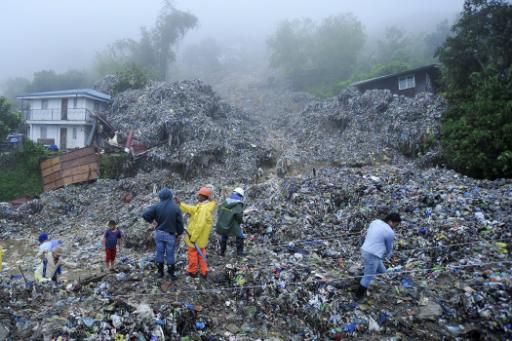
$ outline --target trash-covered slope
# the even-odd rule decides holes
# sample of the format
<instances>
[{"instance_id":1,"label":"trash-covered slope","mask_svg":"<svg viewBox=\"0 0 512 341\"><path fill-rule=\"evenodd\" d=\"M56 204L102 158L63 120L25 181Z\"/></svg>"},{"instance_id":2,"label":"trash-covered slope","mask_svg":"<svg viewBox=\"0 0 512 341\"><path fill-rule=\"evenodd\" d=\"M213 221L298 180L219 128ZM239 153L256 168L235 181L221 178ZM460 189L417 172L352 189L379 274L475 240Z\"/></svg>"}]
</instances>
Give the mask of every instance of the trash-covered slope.
<instances>
[{"instance_id":1,"label":"trash-covered slope","mask_svg":"<svg viewBox=\"0 0 512 341\"><path fill-rule=\"evenodd\" d=\"M225 179L203 178L188 182L171 173L161 171L122 180L101 180L96 183L69 187L43 195L40 200L41 211L18 222L2 221L2 237L24 235L24 230L44 226L53 238L63 238L68 246L67 259L79 263L79 270L67 269L71 285L65 290L55 290L51 286L37 287L32 294L26 293L22 277L3 277L0 289L13 317L9 328L15 336L39 335L99 338L118 333L149 339L162 331L167 338L187 335L222 340L237 339L274 338L290 340L353 337L372 339L383 337L416 338L470 337L474 335L497 340L509 336L511 268L509 246L512 239L512 181L477 181L442 169L421 170L411 164L349 168L319 168L315 177L312 173L282 179L271 177L249 185L246 211L247 257L238 259L230 253L235 248L230 244L226 258L216 256L216 235L211 235L208 257L211 268L208 281L185 277L185 248L178 249L179 280L173 284L155 279L149 225L139 220L140 211L158 198L153 188L169 185L182 200L190 200L199 184L207 182L216 185L216 197L237 184ZM390 209L398 209L406 220L397 232L396 248L389 275L380 277L371 288L369 297L358 303L353 300L352 290L362 269L359 248L368 223ZM120 266L116 275L100 272L103 256L100 240L105 222L114 217L119 220L126 235L126 246L120 257ZM8 266L9 273L17 274L17 264L28 271L34 259L28 256ZM57 305L53 308L42 302L50 299Z\"/></svg>"},{"instance_id":2,"label":"trash-covered slope","mask_svg":"<svg viewBox=\"0 0 512 341\"><path fill-rule=\"evenodd\" d=\"M283 154L280 163L284 164L288 163L290 169L305 164L358 165L394 162L400 162L404 156L435 161L439 152L438 140L441 115L445 109L445 103L441 97L424 93L412 98L394 95L387 90L371 90L363 94L348 88L338 96L328 100L309 104L303 112L283 115L276 119L274 126L282 131Z\"/></svg>"},{"instance_id":3,"label":"trash-covered slope","mask_svg":"<svg viewBox=\"0 0 512 341\"><path fill-rule=\"evenodd\" d=\"M419 167L405 157L436 152L439 120L445 105L440 98L422 94L414 99L394 96L385 91L371 91L361 95L350 91L328 101L312 103L303 111L272 116L265 105L265 121L223 104L202 82L155 83L145 89L119 94L109 117L121 131L136 130L136 136L152 148L148 155L170 167L119 180L101 179L94 183L70 186L46 194L16 209L8 204L0 204L0 244L6 246L5 268L0 278L0 338L27 339L111 340L117 338L143 340L240 340L339 340L345 338L372 340L477 339L502 340L512 337L511 277L512 209L512 180L480 181L440 168ZM139 218L144 208L158 200L157 191L168 185L181 200L191 201L200 184L214 184L217 201L241 184L246 188L245 232L247 256L237 259L230 244L226 258L217 255L217 236L212 233L207 251L210 273L207 281L185 277L186 250L182 242L177 252L178 279L175 283L155 278L151 226ZM377 277L370 287L369 296L356 303L352 292L362 271L360 248L368 223L391 210L398 210L405 221L396 232L394 258L387 264L388 274ZM31 284L35 245L29 245L43 229L67 244L66 258L78 264L77 269L65 269L66 284L40 286ZM104 272L101 240L107 220L117 219L126 237L116 274ZM276 171L247 177L262 162L258 153L271 150L278 159ZM216 138L218 132L227 136L226 140Z\"/></svg>"},{"instance_id":4,"label":"trash-covered slope","mask_svg":"<svg viewBox=\"0 0 512 341\"><path fill-rule=\"evenodd\" d=\"M131 130L135 130L135 137L149 149L146 160L155 165L167 166L189 177L200 173L204 174L216 171L230 172L234 174L248 176L255 175L258 168L272 166L274 154L267 144L267 134L261 123L250 115L221 101L210 86L198 80L190 81L152 83L143 89L126 91L114 97L112 107L106 115L123 137Z\"/></svg>"}]
</instances>

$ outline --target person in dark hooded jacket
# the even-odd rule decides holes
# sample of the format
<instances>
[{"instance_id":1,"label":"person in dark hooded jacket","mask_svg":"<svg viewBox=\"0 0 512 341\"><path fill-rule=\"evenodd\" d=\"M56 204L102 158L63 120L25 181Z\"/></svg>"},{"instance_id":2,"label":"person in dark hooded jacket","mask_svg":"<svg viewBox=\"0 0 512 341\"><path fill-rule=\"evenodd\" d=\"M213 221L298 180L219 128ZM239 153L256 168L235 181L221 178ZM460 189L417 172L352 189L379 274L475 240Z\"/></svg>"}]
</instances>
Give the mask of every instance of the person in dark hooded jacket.
<instances>
[{"instance_id":1,"label":"person in dark hooded jacket","mask_svg":"<svg viewBox=\"0 0 512 341\"><path fill-rule=\"evenodd\" d=\"M184 232L183 217L181 211L174 201L172 191L168 188L163 188L159 193L160 203L152 206L147 209L142 216L147 222L152 223L156 222L155 234L156 250L156 254L155 258L158 270L159 277L164 277L164 256L166 256L168 269L168 273L171 279L176 279L175 272L175 250L177 238Z\"/></svg>"},{"instance_id":2,"label":"person in dark hooded jacket","mask_svg":"<svg viewBox=\"0 0 512 341\"><path fill-rule=\"evenodd\" d=\"M236 237L237 256L243 256L244 242L244 235L240 225L243 223L243 202L244 190L241 188L236 188L228 198L218 207L217 218L216 231L220 236L220 255L224 257L227 246L228 237L232 236Z\"/></svg>"}]
</instances>

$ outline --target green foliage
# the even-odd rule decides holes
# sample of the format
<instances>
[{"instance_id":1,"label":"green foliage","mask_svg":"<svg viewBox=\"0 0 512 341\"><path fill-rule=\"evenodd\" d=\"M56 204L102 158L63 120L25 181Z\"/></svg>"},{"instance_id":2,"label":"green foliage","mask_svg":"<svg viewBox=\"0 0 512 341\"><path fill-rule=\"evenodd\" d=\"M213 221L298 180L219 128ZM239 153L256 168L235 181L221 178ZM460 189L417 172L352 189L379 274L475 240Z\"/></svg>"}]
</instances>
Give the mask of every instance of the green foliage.
<instances>
[{"instance_id":1,"label":"green foliage","mask_svg":"<svg viewBox=\"0 0 512 341\"><path fill-rule=\"evenodd\" d=\"M392 60L385 64L375 64L369 71L369 72L364 75L362 79L372 78L392 74L401 72L412 68L412 65L401 60Z\"/></svg>"},{"instance_id":2,"label":"green foliage","mask_svg":"<svg viewBox=\"0 0 512 341\"><path fill-rule=\"evenodd\" d=\"M459 21L453 27L454 36L448 38L442 47L438 51L439 60L443 63L443 77L446 88L445 93L450 105L449 110L443 118L442 131L442 142L448 165L461 172L474 177L483 178L512 177L512 39L512 5L504 1L466 0L464 7L464 11Z\"/></svg>"},{"instance_id":3,"label":"green foliage","mask_svg":"<svg viewBox=\"0 0 512 341\"><path fill-rule=\"evenodd\" d=\"M304 90L305 90L318 98L326 98L331 97L339 93L343 89L347 88L357 81L364 80L400 72L410 69L412 65L399 61L392 61L387 64L376 64L368 71L355 70L351 78L336 82L322 82L305 86Z\"/></svg>"},{"instance_id":4,"label":"green foliage","mask_svg":"<svg viewBox=\"0 0 512 341\"><path fill-rule=\"evenodd\" d=\"M127 39L123 39L116 42L111 45L103 52L98 55L96 61L96 72L101 76L105 76L106 74L122 72L129 65L134 64L145 70L158 79L167 79L168 76L169 64L175 60L175 56L174 47L185 35L187 31L197 26L197 18L192 14L178 10L168 1L164 1L164 5L156 21L155 26L151 29L141 28L141 36L139 40Z\"/></svg>"},{"instance_id":5,"label":"green foliage","mask_svg":"<svg viewBox=\"0 0 512 341\"><path fill-rule=\"evenodd\" d=\"M115 73L118 77L118 81L113 87L112 91L115 94L122 92L128 89L139 89L144 87L149 81L151 77L150 72L143 69L135 64L133 64L126 67L122 71Z\"/></svg>"},{"instance_id":6,"label":"green foliage","mask_svg":"<svg viewBox=\"0 0 512 341\"><path fill-rule=\"evenodd\" d=\"M385 28L384 39L378 41L377 59L377 63L386 65L394 62L409 63L413 60L413 54L411 50L412 43L411 38L407 36L406 32L401 28L394 26Z\"/></svg>"},{"instance_id":7,"label":"green foliage","mask_svg":"<svg viewBox=\"0 0 512 341\"><path fill-rule=\"evenodd\" d=\"M20 127L22 123L22 119L20 114L13 111L10 104L6 98L0 96L0 141L3 142L9 133L16 129Z\"/></svg>"},{"instance_id":8,"label":"green foliage","mask_svg":"<svg viewBox=\"0 0 512 341\"><path fill-rule=\"evenodd\" d=\"M5 97L11 101L15 103L17 95L18 96L21 94L26 93L29 86L31 82L27 79L22 77L11 78L7 79L3 85L4 90L3 92Z\"/></svg>"},{"instance_id":9,"label":"green foliage","mask_svg":"<svg viewBox=\"0 0 512 341\"><path fill-rule=\"evenodd\" d=\"M36 144L28 140L24 142L22 150L7 154L0 155L0 201L12 200L17 197L26 196L34 196L42 193L42 182L39 165L42 158L50 155L50 153L44 149L42 145Z\"/></svg>"},{"instance_id":10,"label":"green foliage","mask_svg":"<svg viewBox=\"0 0 512 341\"><path fill-rule=\"evenodd\" d=\"M102 154L100 160L100 173L101 171L100 177L102 178L119 179L123 174L124 167L123 166L127 161L128 154Z\"/></svg>"},{"instance_id":11,"label":"green foliage","mask_svg":"<svg viewBox=\"0 0 512 341\"><path fill-rule=\"evenodd\" d=\"M266 41L271 51L271 65L282 70L299 87L315 86L319 84L331 83L338 79L345 79L351 76L359 55L364 45L365 37L363 27L359 20L351 14L342 14L325 18L319 24L307 19L282 22L275 33Z\"/></svg>"},{"instance_id":12,"label":"green foliage","mask_svg":"<svg viewBox=\"0 0 512 341\"><path fill-rule=\"evenodd\" d=\"M450 25L447 19L437 24L435 31L425 35L423 39L424 45L423 50L425 60L431 60L435 58L436 53L437 49L441 47L445 41L450 35Z\"/></svg>"},{"instance_id":13,"label":"green foliage","mask_svg":"<svg viewBox=\"0 0 512 341\"><path fill-rule=\"evenodd\" d=\"M79 88L86 88L91 86L93 82L91 75L87 72L84 71L72 70L59 74L52 70L40 70L42 71L35 72L32 81L22 77L11 78L6 81L3 85L5 97L13 101L15 106L17 106L16 97L22 94L31 92L50 91Z\"/></svg>"}]
</instances>

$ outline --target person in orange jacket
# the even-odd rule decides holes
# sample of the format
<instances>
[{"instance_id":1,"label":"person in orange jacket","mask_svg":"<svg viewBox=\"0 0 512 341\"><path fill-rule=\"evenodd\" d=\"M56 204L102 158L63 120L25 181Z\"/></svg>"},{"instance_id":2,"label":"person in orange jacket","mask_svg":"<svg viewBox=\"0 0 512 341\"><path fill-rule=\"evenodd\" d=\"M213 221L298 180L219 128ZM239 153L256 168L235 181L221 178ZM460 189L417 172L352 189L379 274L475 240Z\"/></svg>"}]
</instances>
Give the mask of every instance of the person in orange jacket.
<instances>
[{"instance_id":1,"label":"person in orange jacket","mask_svg":"<svg viewBox=\"0 0 512 341\"><path fill-rule=\"evenodd\" d=\"M208 269L206 259L206 248L213 223L213 213L217 203L211 199L213 192L211 188L205 187L201 187L197 193L198 204L193 205L185 204L178 201L180 208L184 213L189 215L188 226L185 241L188 247L188 266L187 271L190 276L195 277L199 266L200 270L200 274L203 278L207 278ZM197 252L199 247L201 253Z\"/></svg>"}]
</instances>

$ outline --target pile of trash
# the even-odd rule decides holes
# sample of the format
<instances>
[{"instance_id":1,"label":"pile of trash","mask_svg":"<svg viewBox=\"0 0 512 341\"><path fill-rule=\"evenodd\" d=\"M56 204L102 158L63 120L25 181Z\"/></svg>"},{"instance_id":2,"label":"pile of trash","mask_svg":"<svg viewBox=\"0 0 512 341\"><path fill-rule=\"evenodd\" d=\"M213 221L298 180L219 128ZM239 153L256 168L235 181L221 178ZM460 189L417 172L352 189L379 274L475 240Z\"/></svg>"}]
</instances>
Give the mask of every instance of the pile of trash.
<instances>
[{"instance_id":1,"label":"pile of trash","mask_svg":"<svg viewBox=\"0 0 512 341\"><path fill-rule=\"evenodd\" d=\"M135 131L135 136L149 148L143 161L160 162L167 166L124 179L100 179L96 182L72 185L47 193L18 207L0 203L0 245L5 250L3 267L0 277L0 340L42 339L47 340L338 340L345 338L401 340L408 339L479 339L500 340L512 338L512 257L512 180L479 181L446 169L429 167L407 158L436 154L440 116L446 105L439 97L423 94L411 99L376 90L361 94L348 90L331 100L309 104L304 111L273 116L263 105L261 117L249 115L221 102L210 87L199 81L152 84L141 90L130 90L117 95L108 117L120 132ZM181 201L192 202L200 185L213 184L215 200L220 201L239 185L245 188L244 234L246 256L236 257L232 239L225 257L218 256L218 238L213 232L207 249L208 279L185 277L186 249L182 242L177 248L177 281L155 277L153 228L140 218L145 208L158 201L158 190L167 185ZM386 264L388 272L375 278L366 297L357 302L353 296L363 269L360 250L369 223L392 211L400 212L403 222L396 230L394 255ZM66 245L65 259L78 265L74 268L65 268L60 283L33 283L36 237L43 230ZM108 220L116 220L125 236L115 272L105 272L102 239ZM257 171L268 166L269 172Z\"/></svg>"},{"instance_id":2,"label":"pile of trash","mask_svg":"<svg viewBox=\"0 0 512 341\"><path fill-rule=\"evenodd\" d=\"M282 142L283 154L279 162L286 167L291 168L307 164L349 165L353 166L383 163L400 163L404 156L408 157L419 158L418 162L426 166L431 166L440 160L439 145L440 117L446 108L445 101L441 97L428 93L422 93L413 98L391 94L390 90L369 90L362 94L350 88L329 100L310 103L302 113L290 113L281 116L274 122L274 128L283 130L282 134L283 138Z\"/></svg>"},{"instance_id":3,"label":"pile of trash","mask_svg":"<svg viewBox=\"0 0 512 341\"><path fill-rule=\"evenodd\" d=\"M143 89L137 90L128 90L115 96L107 117L120 134L121 140L125 140L130 131L134 131L136 139L148 148L145 160L155 165L166 166L189 178L200 173L210 173L215 170L222 172L233 172L238 175L254 176L258 168L273 166L273 150L267 146L265 130L260 122L250 115L222 102L209 85L198 80L175 82L153 82Z\"/></svg>"},{"instance_id":4,"label":"pile of trash","mask_svg":"<svg viewBox=\"0 0 512 341\"><path fill-rule=\"evenodd\" d=\"M119 180L100 179L95 183L70 186L42 195L38 202L43 209L21 221L0 220L2 238L16 237L34 240L42 228L69 246L66 258L78 264L78 269L66 269L64 284L39 286L31 282L32 254L18 255L14 264L8 248L0 286L3 307L0 311L0 334L3 327L13 340L35 335L49 339L115 339L116 335L147 340L161 340L180 336L213 340L276 339L339 339L345 337L402 338L482 337L500 339L512 336L512 309L508 303L511 295L512 180L483 181L471 179L443 169L421 169L406 163L399 165L348 167L319 167L317 172L284 178L272 176L247 185L245 218L246 256L239 258L234 255L217 256L217 237L212 233L208 250L210 273L207 281L185 277L186 253L183 244L178 250L178 281L156 280L153 258L153 245L149 225L139 218L143 209L156 201L159 187L170 186L181 200L191 201L199 184L212 183L215 187L215 199L219 200L238 184L231 179L198 178L186 182L178 174L163 170ZM405 221L397 231L395 252L386 275L380 276L370 288L370 295L361 302L355 302L352 292L362 271L359 249L368 224L390 210L400 211ZM101 238L107 220L117 219L126 237L116 274L103 272Z\"/></svg>"}]
</instances>

